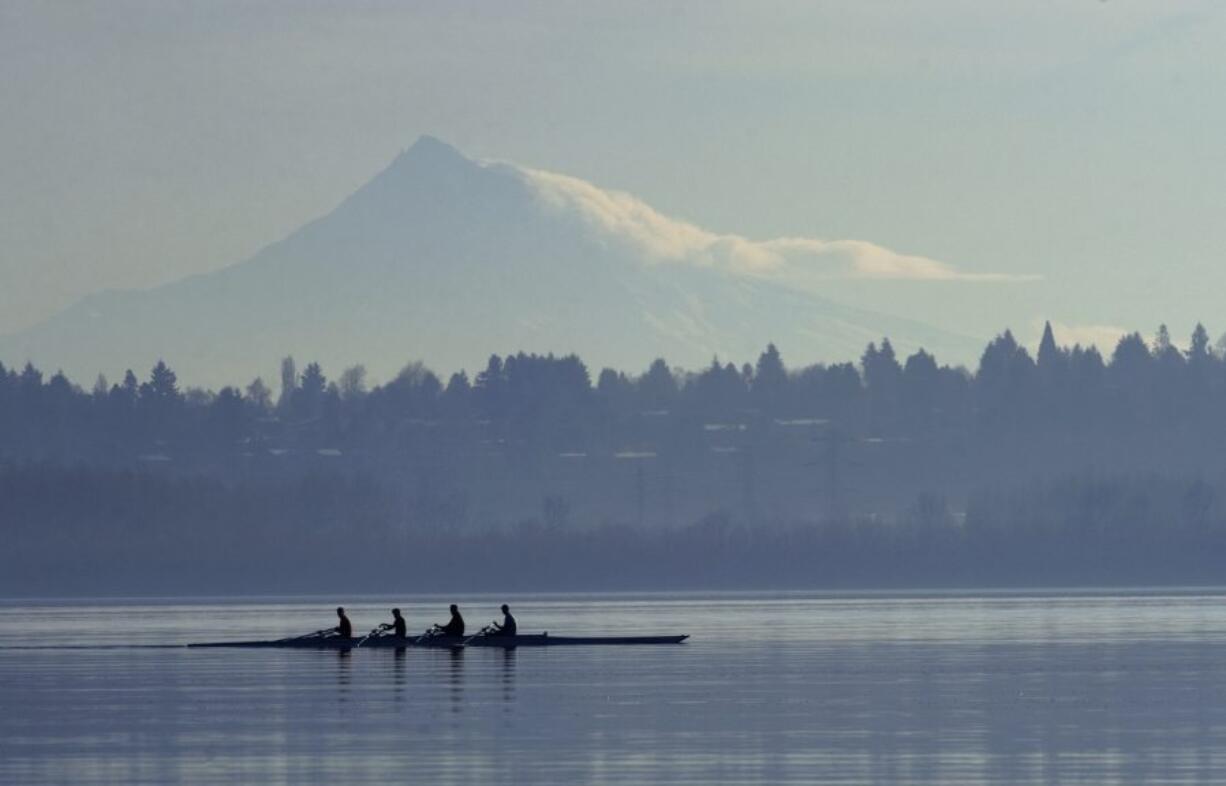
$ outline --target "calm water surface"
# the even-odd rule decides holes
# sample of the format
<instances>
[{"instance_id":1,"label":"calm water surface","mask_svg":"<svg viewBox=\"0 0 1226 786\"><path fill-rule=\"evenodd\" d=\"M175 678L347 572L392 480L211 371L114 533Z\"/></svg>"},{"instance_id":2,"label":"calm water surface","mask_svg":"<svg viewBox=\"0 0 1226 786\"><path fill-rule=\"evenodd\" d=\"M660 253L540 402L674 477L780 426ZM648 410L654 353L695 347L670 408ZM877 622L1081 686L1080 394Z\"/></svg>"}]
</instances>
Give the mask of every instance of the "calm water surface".
<instances>
[{"instance_id":1,"label":"calm water surface","mask_svg":"<svg viewBox=\"0 0 1226 786\"><path fill-rule=\"evenodd\" d=\"M520 596L510 599L523 631L549 630L558 634L692 633L693 641L681 646L443 651L198 650L139 646L291 635L330 625L332 599L0 604L0 783L88 783L649 783L682 784L739 783L1226 783L1226 599L1222 592L1065 594ZM368 598L346 604L359 632L385 620L390 605L401 605L413 630L447 618L445 599ZM472 628L494 618L499 597L461 599Z\"/></svg>"}]
</instances>

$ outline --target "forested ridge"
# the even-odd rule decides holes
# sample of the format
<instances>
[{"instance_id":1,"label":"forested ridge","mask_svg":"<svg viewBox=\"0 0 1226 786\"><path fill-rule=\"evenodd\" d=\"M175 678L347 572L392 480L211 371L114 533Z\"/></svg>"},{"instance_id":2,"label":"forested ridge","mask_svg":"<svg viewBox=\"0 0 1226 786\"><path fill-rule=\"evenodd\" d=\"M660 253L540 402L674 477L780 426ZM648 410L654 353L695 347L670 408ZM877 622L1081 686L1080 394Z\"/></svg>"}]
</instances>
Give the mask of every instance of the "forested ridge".
<instances>
[{"instance_id":1,"label":"forested ridge","mask_svg":"<svg viewBox=\"0 0 1226 786\"><path fill-rule=\"evenodd\" d=\"M283 360L277 394L263 379L214 391L181 388L170 365L161 361L143 380L131 372L114 385L101 378L87 391L61 375L0 365L0 520L6 536L0 591L13 593L442 588L619 588L669 586L930 586L975 584L1204 583L1226 579L1226 514L1221 503L1226 460L1226 360L1200 325L1182 350L1162 327L1151 340L1128 334L1104 357L1095 347L1060 347L1049 326L1034 357L1006 331L988 344L976 369L948 367L923 350L900 359L887 339L869 345L859 361L789 368L772 344L751 365L720 362L689 373L658 360L640 374L604 369L594 376L577 356L497 355L473 378L459 371L446 379L411 363L392 381L370 386L360 365L329 378L317 364ZM481 565L458 582L457 567Z\"/></svg>"}]
</instances>

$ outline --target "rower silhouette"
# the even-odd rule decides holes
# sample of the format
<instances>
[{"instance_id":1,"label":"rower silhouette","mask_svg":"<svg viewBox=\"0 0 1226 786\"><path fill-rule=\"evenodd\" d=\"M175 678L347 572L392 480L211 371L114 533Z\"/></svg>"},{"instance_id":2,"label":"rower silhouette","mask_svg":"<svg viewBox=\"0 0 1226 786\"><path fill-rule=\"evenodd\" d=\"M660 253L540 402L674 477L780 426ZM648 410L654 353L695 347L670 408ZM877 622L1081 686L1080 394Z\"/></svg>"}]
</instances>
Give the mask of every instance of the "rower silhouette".
<instances>
[{"instance_id":1,"label":"rower silhouette","mask_svg":"<svg viewBox=\"0 0 1226 786\"><path fill-rule=\"evenodd\" d=\"M504 616L501 625L497 622L493 623L494 632L490 635L501 636L515 636L517 633L517 624L515 618L510 612L508 604L502 604L500 608Z\"/></svg>"},{"instance_id":2,"label":"rower silhouette","mask_svg":"<svg viewBox=\"0 0 1226 786\"><path fill-rule=\"evenodd\" d=\"M399 638L406 638L406 622L402 616L399 608L392 608L393 622L389 623L384 623L379 626L380 630L386 631L390 629L393 630L393 635Z\"/></svg>"},{"instance_id":3,"label":"rower silhouette","mask_svg":"<svg viewBox=\"0 0 1226 786\"><path fill-rule=\"evenodd\" d=\"M465 623L456 604L451 604L450 607L451 618L447 624L443 626L436 626L441 634L457 636L463 636L465 629Z\"/></svg>"},{"instance_id":4,"label":"rower silhouette","mask_svg":"<svg viewBox=\"0 0 1226 786\"><path fill-rule=\"evenodd\" d=\"M332 629L339 637L347 639L352 638L352 625L345 612L344 607L337 607L336 612L339 619L339 623L336 627Z\"/></svg>"}]
</instances>

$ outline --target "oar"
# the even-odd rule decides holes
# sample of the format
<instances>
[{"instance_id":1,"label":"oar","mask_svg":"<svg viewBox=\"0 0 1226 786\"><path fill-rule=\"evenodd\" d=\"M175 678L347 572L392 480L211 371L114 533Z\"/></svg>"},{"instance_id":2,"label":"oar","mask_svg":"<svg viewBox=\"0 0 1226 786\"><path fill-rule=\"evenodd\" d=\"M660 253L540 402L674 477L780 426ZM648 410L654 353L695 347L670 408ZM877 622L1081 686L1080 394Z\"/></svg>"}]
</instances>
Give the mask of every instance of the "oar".
<instances>
[{"instance_id":1,"label":"oar","mask_svg":"<svg viewBox=\"0 0 1226 786\"><path fill-rule=\"evenodd\" d=\"M354 646L353 649L359 648L370 638L384 629L382 625L380 625L373 629Z\"/></svg>"},{"instance_id":2,"label":"oar","mask_svg":"<svg viewBox=\"0 0 1226 786\"><path fill-rule=\"evenodd\" d=\"M466 638L462 641L462 645L466 645L474 639L480 637L486 636L494 630L493 624L484 627L476 633Z\"/></svg>"},{"instance_id":3,"label":"oar","mask_svg":"<svg viewBox=\"0 0 1226 786\"><path fill-rule=\"evenodd\" d=\"M414 639L414 645L420 645L425 641L442 635L440 626L436 624Z\"/></svg>"},{"instance_id":4,"label":"oar","mask_svg":"<svg viewBox=\"0 0 1226 786\"><path fill-rule=\"evenodd\" d=\"M320 637L334 629L323 629L310 633L286 639L283 641L296 641L308 638L316 637Z\"/></svg>"}]
</instances>

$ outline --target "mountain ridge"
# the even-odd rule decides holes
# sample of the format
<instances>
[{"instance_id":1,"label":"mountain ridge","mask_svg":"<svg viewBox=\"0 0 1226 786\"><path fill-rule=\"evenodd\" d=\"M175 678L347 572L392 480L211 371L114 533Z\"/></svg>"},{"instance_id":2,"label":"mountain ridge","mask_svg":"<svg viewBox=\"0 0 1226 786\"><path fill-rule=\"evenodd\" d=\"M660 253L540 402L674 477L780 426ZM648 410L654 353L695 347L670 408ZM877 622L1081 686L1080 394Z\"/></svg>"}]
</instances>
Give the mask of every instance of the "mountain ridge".
<instances>
[{"instance_id":1,"label":"mountain ridge","mask_svg":"<svg viewBox=\"0 0 1226 786\"><path fill-rule=\"evenodd\" d=\"M111 290L95 293L30 329L0 339L0 361L59 367L80 381L101 371L111 377L165 358L188 382L214 385L273 374L281 356L320 361L334 375L347 365L364 362L376 377L387 378L408 361L420 359L441 371L481 368L489 355L515 351L577 353L592 365L639 371L660 355L674 365L703 366L715 355L739 362L752 359L771 340L793 361L856 359L866 343L887 334L904 350L923 345L935 353L963 357L977 349L977 340L915 322L848 306L791 287L754 269L759 255L770 273L770 246L714 233L664 217L629 195L606 191L580 180L502 162L476 161L436 137L423 136L333 209L238 263L145 290Z\"/></svg>"}]
</instances>

